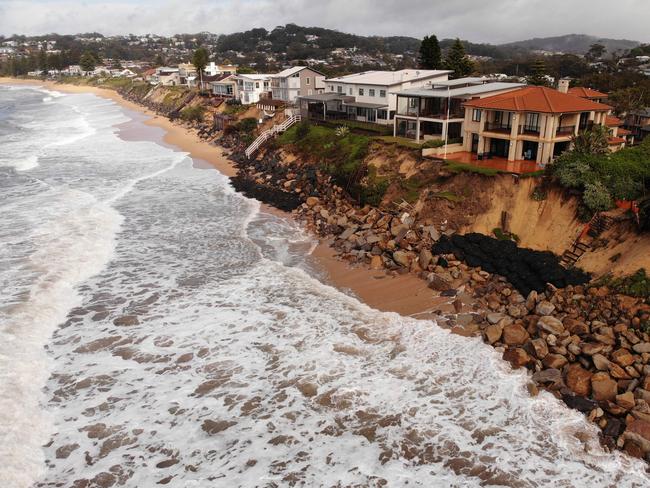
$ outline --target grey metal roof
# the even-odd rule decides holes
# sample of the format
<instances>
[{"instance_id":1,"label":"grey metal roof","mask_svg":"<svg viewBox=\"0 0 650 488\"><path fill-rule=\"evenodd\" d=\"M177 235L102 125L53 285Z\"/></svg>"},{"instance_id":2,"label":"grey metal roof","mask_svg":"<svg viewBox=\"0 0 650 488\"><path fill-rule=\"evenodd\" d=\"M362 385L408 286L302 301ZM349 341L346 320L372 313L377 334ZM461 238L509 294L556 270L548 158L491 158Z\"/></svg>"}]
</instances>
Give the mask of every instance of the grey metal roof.
<instances>
[{"instance_id":1,"label":"grey metal roof","mask_svg":"<svg viewBox=\"0 0 650 488\"><path fill-rule=\"evenodd\" d=\"M388 107L388 105L386 104L376 104L364 102L347 102L343 103L347 106L366 108L379 109Z\"/></svg>"},{"instance_id":2,"label":"grey metal roof","mask_svg":"<svg viewBox=\"0 0 650 488\"><path fill-rule=\"evenodd\" d=\"M445 98L449 97L456 98L469 97L482 94L523 87L526 84L518 83L496 82L457 88L426 88L410 89L401 91L391 92L401 96L410 96L426 98Z\"/></svg>"},{"instance_id":3,"label":"grey metal roof","mask_svg":"<svg viewBox=\"0 0 650 488\"><path fill-rule=\"evenodd\" d=\"M329 93L313 94L315 95L303 96L299 97L299 99L309 101L315 102L319 102L336 101L336 100L343 101L354 101L354 96L349 96L341 93L337 93L327 92Z\"/></svg>"}]
</instances>

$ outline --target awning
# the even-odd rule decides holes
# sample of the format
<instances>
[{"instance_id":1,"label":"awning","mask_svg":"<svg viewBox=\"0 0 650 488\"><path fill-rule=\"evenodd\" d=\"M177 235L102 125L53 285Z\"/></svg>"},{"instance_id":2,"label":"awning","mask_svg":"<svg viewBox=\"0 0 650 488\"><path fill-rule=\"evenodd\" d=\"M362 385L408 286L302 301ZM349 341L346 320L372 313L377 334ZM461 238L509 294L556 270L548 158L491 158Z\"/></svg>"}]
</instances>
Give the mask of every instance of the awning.
<instances>
[{"instance_id":1,"label":"awning","mask_svg":"<svg viewBox=\"0 0 650 488\"><path fill-rule=\"evenodd\" d=\"M384 109L388 107L388 105L384 104L377 104L362 102L358 102L354 101L356 102L345 102L344 104L347 106L363 108L374 109Z\"/></svg>"},{"instance_id":2,"label":"awning","mask_svg":"<svg viewBox=\"0 0 650 488\"><path fill-rule=\"evenodd\" d=\"M334 101L341 101L343 102L354 101L354 97L338 93L323 93L312 95L299 97L300 100L304 100L310 102L318 102L320 103Z\"/></svg>"}]
</instances>

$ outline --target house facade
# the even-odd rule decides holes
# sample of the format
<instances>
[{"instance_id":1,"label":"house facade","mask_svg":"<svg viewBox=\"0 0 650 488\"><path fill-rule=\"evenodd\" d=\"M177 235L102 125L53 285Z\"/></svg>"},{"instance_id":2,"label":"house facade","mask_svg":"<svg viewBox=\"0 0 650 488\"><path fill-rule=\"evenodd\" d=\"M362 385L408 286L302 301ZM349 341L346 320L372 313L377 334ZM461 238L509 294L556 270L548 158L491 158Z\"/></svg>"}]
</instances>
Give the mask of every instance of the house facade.
<instances>
[{"instance_id":1,"label":"house facade","mask_svg":"<svg viewBox=\"0 0 650 488\"><path fill-rule=\"evenodd\" d=\"M235 75L224 75L221 79L210 82L211 91L215 95L224 98L230 99L234 98L239 99L238 83Z\"/></svg>"},{"instance_id":2,"label":"house facade","mask_svg":"<svg viewBox=\"0 0 650 488\"><path fill-rule=\"evenodd\" d=\"M270 97L271 77L273 75L265 74L241 74L235 76L239 98L242 104L257 104L261 98Z\"/></svg>"},{"instance_id":3,"label":"house facade","mask_svg":"<svg viewBox=\"0 0 650 488\"><path fill-rule=\"evenodd\" d=\"M502 94L465 102L465 113L463 147L465 151L470 152L479 157L497 157L513 161L533 161L542 166L569 148L573 137L595 125L606 126L606 118L611 110L610 106L564 93L550 88L537 86L528 86Z\"/></svg>"},{"instance_id":4,"label":"house facade","mask_svg":"<svg viewBox=\"0 0 650 488\"><path fill-rule=\"evenodd\" d=\"M463 137L463 127L465 116L464 102L514 90L525 85L520 83L490 82L482 78L469 77L452 80L435 82L422 88L413 88L401 91L395 93L397 100L393 131L394 135L413 139L418 142L431 139L459 139Z\"/></svg>"},{"instance_id":5,"label":"house facade","mask_svg":"<svg viewBox=\"0 0 650 488\"><path fill-rule=\"evenodd\" d=\"M623 127L630 132L630 134L634 137L634 141L637 142L643 141L644 137L650 136L650 108L647 108L639 110L633 110L625 117Z\"/></svg>"},{"instance_id":6,"label":"house facade","mask_svg":"<svg viewBox=\"0 0 650 488\"><path fill-rule=\"evenodd\" d=\"M325 92L325 76L321 73L311 68L304 66L296 66L277 73L271 77L271 84L272 98L290 104L296 103L299 96L309 96Z\"/></svg>"},{"instance_id":7,"label":"house facade","mask_svg":"<svg viewBox=\"0 0 650 488\"><path fill-rule=\"evenodd\" d=\"M422 87L435 81L446 81L452 72L448 70L427 70L406 69L397 71L369 71L325 80L325 93L340 97L338 106L342 111L330 115L343 118L386 125L392 125L397 107L397 98L395 93L410 88ZM310 110L311 113L318 114L319 110ZM318 96L313 103L319 103ZM328 97L328 102L332 102L332 97ZM308 96L301 98L307 100Z\"/></svg>"}]
</instances>

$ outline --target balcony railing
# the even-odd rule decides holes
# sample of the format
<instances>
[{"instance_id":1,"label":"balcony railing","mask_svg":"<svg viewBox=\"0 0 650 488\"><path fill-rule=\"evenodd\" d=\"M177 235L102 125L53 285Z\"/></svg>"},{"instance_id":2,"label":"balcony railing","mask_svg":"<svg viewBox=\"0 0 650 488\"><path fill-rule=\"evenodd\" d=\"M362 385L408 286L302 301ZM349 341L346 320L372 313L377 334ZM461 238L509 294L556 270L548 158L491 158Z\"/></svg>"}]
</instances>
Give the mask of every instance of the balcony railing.
<instances>
[{"instance_id":1,"label":"balcony railing","mask_svg":"<svg viewBox=\"0 0 650 488\"><path fill-rule=\"evenodd\" d=\"M556 136L560 137L565 136L572 136L575 132L575 126L561 126L557 128L556 132Z\"/></svg>"},{"instance_id":2,"label":"balcony railing","mask_svg":"<svg viewBox=\"0 0 650 488\"><path fill-rule=\"evenodd\" d=\"M484 128L485 131L504 133L510 133L512 129L511 125L507 125L500 123L486 122Z\"/></svg>"},{"instance_id":3,"label":"balcony railing","mask_svg":"<svg viewBox=\"0 0 650 488\"><path fill-rule=\"evenodd\" d=\"M538 136L540 133L540 127L538 126L531 126L525 125L519 127L519 134Z\"/></svg>"}]
</instances>

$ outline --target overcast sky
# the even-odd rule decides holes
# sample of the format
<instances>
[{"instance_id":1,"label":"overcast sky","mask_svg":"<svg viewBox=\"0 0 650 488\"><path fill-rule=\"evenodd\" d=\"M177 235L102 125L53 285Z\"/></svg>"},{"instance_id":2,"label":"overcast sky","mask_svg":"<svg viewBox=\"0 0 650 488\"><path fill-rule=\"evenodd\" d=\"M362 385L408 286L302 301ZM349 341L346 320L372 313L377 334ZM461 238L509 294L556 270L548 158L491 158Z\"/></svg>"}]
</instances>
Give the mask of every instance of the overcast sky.
<instances>
[{"instance_id":1,"label":"overcast sky","mask_svg":"<svg viewBox=\"0 0 650 488\"><path fill-rule=\"evenodd\" d=\"M0 0L0 34L9 35L15 33L33 35L54 32L64 34L96 31L106 35L156 33L164 35L205 31L216 33L228 33L259 27L271 28L291 22L307 26L320 26L357 34L402 35L419 37L434 32L439 38L458 37L472 41L497 43L572 33L582 33L605 37L622 38L650 42L650 0L345 0L81 0Z\"/></svg>"}]
</instances>

